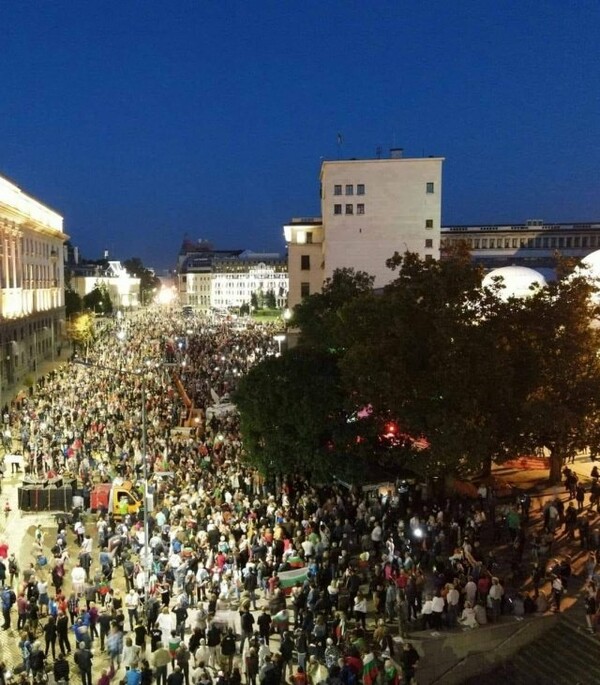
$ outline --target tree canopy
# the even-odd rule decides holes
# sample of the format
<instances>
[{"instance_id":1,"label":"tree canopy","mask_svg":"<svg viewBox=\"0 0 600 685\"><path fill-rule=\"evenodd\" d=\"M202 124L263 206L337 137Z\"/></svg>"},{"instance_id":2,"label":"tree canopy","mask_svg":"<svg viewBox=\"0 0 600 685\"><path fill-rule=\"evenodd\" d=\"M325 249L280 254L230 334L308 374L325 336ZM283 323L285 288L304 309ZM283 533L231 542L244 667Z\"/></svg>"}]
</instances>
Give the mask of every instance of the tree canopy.
<instances>
[{"instance_id":1,"label":"tree canopy","mask_svg":"<svg viewBox=\"0 0 600 685\"><path fill-rule=\"evenodd\" d=\"M387 263L398 275L382 292L374 293L370 276L350 270L337 271L320 294L309 297L295 309L293 324L301 328L299 348L255 367L246 380L240 403L243 434L253 459L261 468L288 470L304 464L335 470L335 458L352 456L356 465L364 458L395 464L425 475L476 473L491 469L491 464L544 448L551 454L551 481L557 482L564 459L587 445L600 449L600 347L599 308L592 296L596 287L566 268L560 270L557 281L521 300L498 298L499 284L482 288L482 273L463 248L448 253L441 261L424 261L412 253L396 254ZM322 447L326 435L329 447Z\"/></svg>"},{"instance_id":2,"label":"tree canopy","mask_svg":"<svg viewBox=\"0 0 600 685\"><path fill-rule=\"evenodd\" d=\"M145 267L142 261L139 257L133 257L124 261L123 265L129 274L140 279L140 303L145 304L149 303L153 297L153 293L160 285L160 279L149 269Z\"/></svg>"}]
</instances>

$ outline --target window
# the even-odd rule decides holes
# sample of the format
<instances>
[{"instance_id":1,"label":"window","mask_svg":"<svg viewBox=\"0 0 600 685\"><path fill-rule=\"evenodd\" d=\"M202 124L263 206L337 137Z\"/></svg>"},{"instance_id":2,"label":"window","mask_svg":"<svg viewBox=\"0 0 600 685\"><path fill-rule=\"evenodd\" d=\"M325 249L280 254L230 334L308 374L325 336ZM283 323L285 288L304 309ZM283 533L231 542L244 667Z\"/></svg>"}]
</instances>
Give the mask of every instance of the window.
<instances>
[{"instance_id":1,"label":"window","mask_svg":"<svg viewBox=\"0 0 600 685\"><path fill-rule=\"evenodd\" d=\"M352 196L353 194L353 185L351 184L347 184L345 187L345 195L348 196Z\"/></svg>"},{"instance_id":2,"label":"window","mask_svg":"<svg viewBox=\"0 0 600 685\"><path fill-rule=\"evenodd\" d=\"M572 238L573 237L570 236L566 237L565 247L567 248L571 248L572 246Z\"/></svg>"},{"instance_id":3,"label":"window","mask_svg":"<svg viewBox=\"0 0 600 685\"><path fill-rule=\"evenodd\" d=\"M495 239L491 238L490 237L489 244L490 248L493 249L495 248Z\"/></svg>"},{"instance_id":4,"label":"window","mask_svg":"<svg viewBox=\"0 0 600 685\"><path fill-rule=\"evenodd\" d=\"M301 297L304 298L309 296L310 294L310 283L306 282L301 282L300 291Z\"/></svg>"},{"instance_id":5,"label":"window","mask_svg":"<svg viewBox=\"0 0 600 685\"><path fill-rule=\"evenodd\" d=\"M481 238L481 245L482 249L487 249L487 238L483 238L482 240Z\"/></svg>"},{"instance_id":6,"label":"window","mask_svg":"<svg viewBox=\"0 0 600 685\"><path fill-rule=\"evenodd\" d=\"M518 246L518 239L516 238L512 238L512 248L516 249Z\"/></svg>"},{"instance_id":7,"label":"window","mask_svg":"<svg viewBox=\"0 0 600 685\"><path fill-rule=\"evenodd\" d=\"M301 255L301 270L310 270L310 255Z\"/></svg>"},{"instance_id":8,"label":"window","mask_svg":"<svg viewBox=\"0 0 600 685\"><path fill-rule=\"evenodd\" d=\"M434 182L427 182L426 185L426 193L429 194L433 194L434 192Z\"/></svg>"},{"instance_id":9,"label":"window","mask_svg":"<svg viewBox=\"0 0 600 685\"><path fill-rule=\"evenodd\" d=\"M363 184L357 184L357 189L356 194L359 195L365 195L365 185Z\"/></svg>"},{"instance_id":10,"label":"window","mask_svg":"<svg viewBox=\"0 0 600 685\"><path fill-rule=\"evenodd\" d=\"M585 249L588 245L588 236L582 236L581 242L581 246Z\"/></svg>"},{"instance_id":11,"label":"window","mask_svg":"<svg viewBox=\"0 0 600 685\"><path fill-rule=\"evenodd\" d=\"M363 203L359 203L358 205L357 203L357 214L360 215L364 215L365 213L365 206Z\"/></svg>"},{"instance_id":12,"label":"window","mask_svg":"<svg viewBox=\"0 0 600 685\"><path fill-rule=\"evenodd\" d=\"M342 213L342 205L340 204L335 204L334 207L334 214L337 215L341 215Z\"/></svg>"},{"instance_id":13,"label":"window","mask_svg":"<svg viewBox=\"0 0 600 685\"><path fill-rule=\"evenodd\" d=\"M340 185L334 185L334 195L338 196L341 195L342 195L342 186Z\"/></svg>"},{"instance_id":14,"label":"window","mask_svg":"<svg viewBox=\"0 0 600 685\"><path fill-rule=\"evenodd\" d=\"M428 248L433 248L433 240L431 239L426 239L425 242L425 247Z\"/></svg>"},{"instance_id":15,"label":"window","mask_svg":"<svg viewBox=\"0 0 600 685\"><path fill-rule=\"evenodd\" d=\"M426 219L425 224L425 228L428 229L433 229L433 219Z\"/></svg>"},{"instance_id":16,"label":"window","mask_svg":"<svg viewBox=\"0 0 600 685\"><path fill-rule=\"evenodd\" d=\"M306 235L306 243L308 244L312 244L313 242L313 233L311 232L307 232Z\"/></svg>"},{"instance_id":17,"label":"window","mask_svg":"<svg viewBox=\"0 0 600 685\"><path fill-rule=\"evenodd\" d=\"M573 241L573 246L577 248L580 247L580 237L578 236L574 236Z\"/></svg>"},{"instance_id":18,"label":"window","mask_svg":"<svg viewBox=\"0 0 600 685\"><path fill-rule=\"evenodd\" d=\"M353 213L353 205L351 204L346 204L345 207L345 214L348 215L352 215Z\"/></svg>"},{"instance_id":19,"label":"window","mask_svg":"<svg viewBox=\"0 0 600 685\"><path fill-rule=\"evenodd\" d=\"M510 238L505 238L504 245L504 246L506 249L510 248Z\"/></svg>"},{"instance_id":20,"label":"window","mask_svg":"<svg viewBox=\"0 0 600 685\"><path fill-rule=\"evenodd\" d=\"M425 262L428 263L433 261L433 255L429 254L426 254L425 257Z\"/></svg>"},{"instance_id":21,"label":"window","mask_svg":"<svg viewBox=\"0 0 600 685\"><path fill-rule=\"evenodd\" d=\"M475 249L479 249L480 245L480 239L476 238L474 240L474 247Z\"/></svg>"}]
</instances>

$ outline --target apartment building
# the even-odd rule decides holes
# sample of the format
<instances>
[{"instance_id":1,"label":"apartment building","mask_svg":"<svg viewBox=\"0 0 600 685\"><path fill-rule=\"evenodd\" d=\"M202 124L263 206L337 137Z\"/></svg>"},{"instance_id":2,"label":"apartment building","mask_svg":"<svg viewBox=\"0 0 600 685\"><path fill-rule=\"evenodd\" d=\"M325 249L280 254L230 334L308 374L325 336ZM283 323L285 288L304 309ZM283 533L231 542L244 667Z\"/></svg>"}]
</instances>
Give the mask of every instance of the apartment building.
<instances>
[{"instance_id":1,"label":"apartment building","mask_svg":"<svg viewBox=\"0 0 600 685\"><path fill-rule=\"evenodd\" d=\"M326 161L322 163L320 177L321 199L321 218L294 219L283 228L288 250L288 267L290 283L289 307L294 307L304 297L320 290L324 282L336 269L348 267L367 272L375 278L374 287L381 287L395 278L385 262L396 252L414 251L424 259L438 259L440 254L442 171L443 157L404 158L401 149L392 149L389 158L381 159Z\"/></svg>"}]
</instances>

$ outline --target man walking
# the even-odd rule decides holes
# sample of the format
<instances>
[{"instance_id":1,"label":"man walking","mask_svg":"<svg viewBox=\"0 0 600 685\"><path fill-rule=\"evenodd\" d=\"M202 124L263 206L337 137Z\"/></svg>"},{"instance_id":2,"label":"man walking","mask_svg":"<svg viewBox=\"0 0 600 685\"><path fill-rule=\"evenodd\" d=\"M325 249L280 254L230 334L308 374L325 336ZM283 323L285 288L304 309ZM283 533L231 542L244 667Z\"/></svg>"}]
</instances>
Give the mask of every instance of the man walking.
<instances>
[{"instance_id":1,"label":"man walking","mask_svg":"<svg viewBox=\"0 0 600 685\"><path fill-rule=\"evenodd\" d=\"M82 685L92 685L92 655L90 650L86 648L85 642L81 641L74 655L74 662L78 667L80 672Z\"/></svg>"}]
</instances>

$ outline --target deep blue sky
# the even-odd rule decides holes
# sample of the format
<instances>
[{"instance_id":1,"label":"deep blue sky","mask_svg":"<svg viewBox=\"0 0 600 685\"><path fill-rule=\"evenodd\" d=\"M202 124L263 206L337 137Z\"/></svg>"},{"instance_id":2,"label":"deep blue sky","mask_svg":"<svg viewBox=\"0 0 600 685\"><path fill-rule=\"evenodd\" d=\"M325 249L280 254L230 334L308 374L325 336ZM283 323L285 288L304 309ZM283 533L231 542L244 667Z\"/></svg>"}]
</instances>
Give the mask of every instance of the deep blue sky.
<instances>
[{"instance_id":1,"label":"deep blue sky","mask_svg":"<svg viewBox=\"0 0 600 685\"><path fill-rule=\"evenodd\" d=\"M184 235L212 240L218 248L283 249L282 225L293 216L319 215L318 174L321 159L338 158L337 132L344 134L343 157L373 157L377 147L404 146L406 156L444 155L443 223L544 220L600 220L600 61L599 57L600 5L596 0L418 2L292 1L128 0L6 0L0 9L0 172L65 215L65 229L87 257L97 257L105 247L117 258L140 256L149 266L172 266Z\"/></svg>"}]
</instances>

